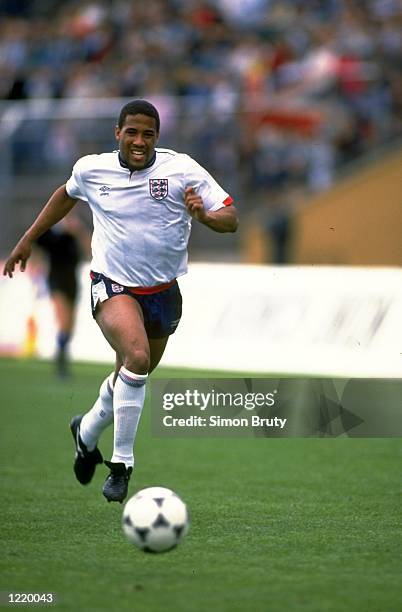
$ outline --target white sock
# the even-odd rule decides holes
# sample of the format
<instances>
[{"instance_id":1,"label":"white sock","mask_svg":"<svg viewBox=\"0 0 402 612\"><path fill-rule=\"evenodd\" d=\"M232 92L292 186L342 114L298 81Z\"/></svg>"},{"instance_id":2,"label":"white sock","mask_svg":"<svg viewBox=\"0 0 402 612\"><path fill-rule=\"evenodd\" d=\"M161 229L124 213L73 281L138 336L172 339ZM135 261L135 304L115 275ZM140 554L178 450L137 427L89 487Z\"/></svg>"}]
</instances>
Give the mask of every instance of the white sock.
<instances>
[{"instance_id":1,"label":"white sock","mask_svg":"<svg viewBox=\"0 0 402 612\"><path fill-rule=\"evenodd\" d=\"M80 436L83 442L89 451L94 449L102 432L108 426L113 422L113 385L114 371L104 380L100 388L99 395L95 403L89 412L86 413L82 419L80 426Z\"/></svg>"},{"instance_id":2,"label":"white sock","mask_svg":"<svg viewBox=\"0 0 402 612\"><path fill-rule=\"evenodd\" d=\"M131 372L122 366L115 384L113 401L114 417L114 446L113 455L111 461L114 463L123 463L128 467L133 467L134 463L133 448L138 425L144 403L146 382L148 375L141 375Z\"/></svg>"}]
</instances>

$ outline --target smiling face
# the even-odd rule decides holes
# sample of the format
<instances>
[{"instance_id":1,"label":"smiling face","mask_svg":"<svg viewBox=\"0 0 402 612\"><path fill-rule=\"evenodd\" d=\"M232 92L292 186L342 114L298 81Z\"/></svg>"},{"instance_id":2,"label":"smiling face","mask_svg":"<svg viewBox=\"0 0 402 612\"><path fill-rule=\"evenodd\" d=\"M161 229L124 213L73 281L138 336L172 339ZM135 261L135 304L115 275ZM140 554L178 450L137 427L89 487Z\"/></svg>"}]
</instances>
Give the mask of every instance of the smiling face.
<instances>
[{"instance_id":1,"label":"smiling face","mask_svg":"<svg viewBox=\"0 0 402 612\"><path fill-rule=\"evenodd\" d=\"M144 114L136 114L134 115L127 115L121 128L116 127L115 132L116 139L119 144L119 150L122 158L132 170L139 170L145 167L152 158L158 138L157 126L155 118Z\"/></svg>"}]
</instances>

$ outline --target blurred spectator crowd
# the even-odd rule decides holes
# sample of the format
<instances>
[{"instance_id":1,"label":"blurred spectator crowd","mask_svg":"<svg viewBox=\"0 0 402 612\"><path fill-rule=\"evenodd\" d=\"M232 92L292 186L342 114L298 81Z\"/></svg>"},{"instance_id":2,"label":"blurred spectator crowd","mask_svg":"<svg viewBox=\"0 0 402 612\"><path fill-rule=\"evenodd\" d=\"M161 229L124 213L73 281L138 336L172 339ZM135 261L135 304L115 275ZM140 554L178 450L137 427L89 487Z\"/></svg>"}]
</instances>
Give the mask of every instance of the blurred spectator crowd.
<instances>
[{"instance_id":1,"label":"blurred spectator crowd","mask_svg":"<svg viewBox=\"0 0 402 612\"><path fill-rule=\"evenodd\" d=\"M400 0L149 0L143 3L133 0L0 0L0 98L4 101L50 98L69 99L136 97L165 100L170 112L165 128L165 146L182 146L226 184L236 182L235 188L239 194L252 193L256 203L269 200L283 204L285 192L300 187L316 191L330 186L337 169L374 147L391 141L402 134L402 5ZM70 131L59 124L49 138L53 159L78 156Z\"/></svg>"}]
</instances>

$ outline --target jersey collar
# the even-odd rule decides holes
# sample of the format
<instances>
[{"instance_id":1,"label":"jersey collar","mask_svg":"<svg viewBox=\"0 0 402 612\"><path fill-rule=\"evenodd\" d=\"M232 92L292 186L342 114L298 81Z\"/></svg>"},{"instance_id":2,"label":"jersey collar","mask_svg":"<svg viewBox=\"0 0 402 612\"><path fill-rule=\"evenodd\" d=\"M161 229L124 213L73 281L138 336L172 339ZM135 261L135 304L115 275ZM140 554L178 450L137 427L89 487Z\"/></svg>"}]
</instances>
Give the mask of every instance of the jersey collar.
<instances>
[{"instance_id":1,"label":"jersey collar","mask_svg":"<svg viewBox=\"0 0 402 612\"><path fill-rule=\"evenodd\" d=\"M155 165L154 164L156 160L156 152L155 150L153 155L149 161L144 167L139 170L131 169L124 159L122 157L120 151L118 151L118 157L121 168L122 167L129 170L130 172L131 173L141 171L147 169L153 165Z\"/></svg>"}]
</instances>

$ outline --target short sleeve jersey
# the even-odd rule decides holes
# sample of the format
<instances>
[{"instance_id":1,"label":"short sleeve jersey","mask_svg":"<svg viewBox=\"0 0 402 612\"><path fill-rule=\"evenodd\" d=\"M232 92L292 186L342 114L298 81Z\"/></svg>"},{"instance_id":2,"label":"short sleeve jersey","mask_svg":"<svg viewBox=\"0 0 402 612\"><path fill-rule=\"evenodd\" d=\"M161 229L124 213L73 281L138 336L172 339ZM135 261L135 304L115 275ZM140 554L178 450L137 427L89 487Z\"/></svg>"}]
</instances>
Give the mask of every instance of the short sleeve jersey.
<instances>
[{"instance_id":1,"label":"short sleeve jersey","mask_svg":"<svg viewBox=\"0 0 402 612\"><path fill-rule=\"evenodd\" d=\"M65 185L69 196L87 202L92 210L94 230L92 240L92 269L123 285L132 287L141 286L148 287L168 282L187 272L187 247L191 229L191 218L184 204L184 192L186 187L192 187L202 198L206 210L215 211L232 203L232 199L205 169L189 156L167 149L156 148L155 162L144 170L132 171L121 164L118 151L81 157L75 164L71 176Z\"/></svg>"}]
</instances>

